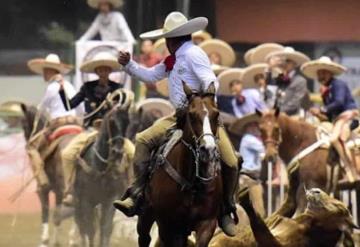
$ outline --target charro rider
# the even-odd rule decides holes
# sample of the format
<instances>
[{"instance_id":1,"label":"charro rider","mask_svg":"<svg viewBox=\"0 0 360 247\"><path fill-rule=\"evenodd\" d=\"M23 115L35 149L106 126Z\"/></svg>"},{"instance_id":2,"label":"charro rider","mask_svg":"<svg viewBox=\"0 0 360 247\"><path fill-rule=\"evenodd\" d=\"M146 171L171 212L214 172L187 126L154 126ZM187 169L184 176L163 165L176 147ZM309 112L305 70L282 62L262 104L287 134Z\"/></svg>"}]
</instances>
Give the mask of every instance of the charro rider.
<instances>
[{"instance_id":1,"label":"charro rider","mask_svg":"<svg viewBox=\"0 0 360 247\"><path fill-rule=\"evenodd\" d=\"M128 216L133 216L138 213L139 205L143 198L144 188L146 184L146 179L149 161L151 152L161 141L169 128L175 126L177 118L183 114L184 105L186 104L186 98L183 88L182 81L186 82L191 89L195 92L205 91L212 82L217 83L217 79L211 69L211 65L207 56L202 50L191 41L191 33L205 28L208 22L206 18L201 17L189 20L180 12L172 12L166 18L163 29L153 31L142 34L140 38L154 38L165 37L167 46L171 55L166 58L164 62L151 68L145 68L140 66L130 58L130 54L126 52L120 52L118 59L119 63L125 66L125 71L131 75L137 77L143 81L148 82L153 82L168 77L170 100L176 109L177 113L158 120L151 127L136 135L136 148L134 160L134 166L137 177L136 181L127 192L123 199L114 202L114 206ZM219 224L225 232L230 235L234 235L235 231L235 226L234 221L231 216L235 209L233 200L233 196L237 183L237 175L238 159L223 127L219 127L217 134L219 138L219 150L223 161L230 169L223 169L224 192L224 203L225 209L220 218Z\"/></svg>"},{"instance_id":2,"label":"charro rider","mask_svg":"<svg viewBox=\"0 0 360 247\"><path fill-rule=\"evenodd\" d=\"M318 81L322 86L322 97L324 106L320 108L311 108L310 111L313 115L321 117L321 115L326 115L329 120L334 122L331 138L331 142L345 163L350 163L346 154L346 148L344 144L349 127L355 117L359 116L356 103L347 84L334 76L340 75L346 71L346 67L334 62L328 57L324 56L316 60L305 63L301 68L303 73L310 78Z\"/></svg>"},{"instance_id":3,"label":"charro rider","mask_svg":"<svg viewBox=\"0 0 360 247\"><path fill-rule=\"evenodd\" d=\"M69 73L72 68L72 66L62 63L58 55L54 54L50 54L45 58L33 59L28 62L29 69L34 73L42 75L47 84L46 91L38 107L40 112L48 113L50 122L41 134L31 137L27 146L27 150L32 166L36 178L38 183L39 189L45 188L49 186L49 181L44 169L44 159L43 154L48 144L48 138L53 131L61 126L69 124L74 125L79 125L76 115L74 110L68 112L65 108L58 93L62 83L64 91L70 96L74 96L76 92L72 84L64 79L62 75ZM37 118L35 119L34 127L36 125Z\"/></svg>"},{"instance_id":4,"label":"charro rider","mask_svg":"<svg viewBox=\"0 0 360 247\"><path fill-rule=\"evenodd\" d=\"M74 179L75 165L77 160L77 156L84 146L93 139L97 134L97 129L92 127L98 125L100 121L109 109L108 105L104 104L108 95L121 87L121 84L112 81L108 78L111 72L119 70L120 66L116 59L116 57L109 53L105 52L101 52L96 54L93 59L82 64L80 71L87 73L96 73L100 79L93 81L85 82L78 93L70 99L67 98L64 90L60 90L60 94L63 101L63 105L69 110L77 106L83 102L85 102L85 112L89 115L85 119L84 125L89 129L75 137L62 152L62 157L64 173L65 189L65 196L63 202L66 205L73 205L73 200L72 191Z\"/></svg>"}]
</instances>

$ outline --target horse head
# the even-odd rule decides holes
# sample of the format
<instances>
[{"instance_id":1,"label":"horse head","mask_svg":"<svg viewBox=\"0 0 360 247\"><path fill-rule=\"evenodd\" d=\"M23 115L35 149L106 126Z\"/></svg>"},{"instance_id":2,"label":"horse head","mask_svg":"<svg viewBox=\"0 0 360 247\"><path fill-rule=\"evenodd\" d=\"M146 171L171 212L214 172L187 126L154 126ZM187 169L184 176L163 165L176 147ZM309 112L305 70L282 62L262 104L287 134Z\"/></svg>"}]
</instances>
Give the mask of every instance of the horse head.
<instances>
[{"instance_id":1,"label":"horse head","mask_svg":"<svg viewBox=\"0 0 360 247\"><path fill-rule=\"evenodd\" d=\"M29 140L32 135L36 134L36 133L44 128L46 124L46 118L44 114L38 111L38 109L34 106L29 106L23 103L20 103L21 108L23 112L23 117L21 121L21 124L24 131L25 139Z\"/></svg>"},{"instance_id":2,"label":"horse head","mask_svg":"<svg viewBox=\"0 0 360 247\"><path fill-rule=\"evenodd\" d=\"M186 114L186 123L184 129L184 135L193 145L201 163L208 164L207 167L203 166L199 172L203 174L201 178L210 177L216 172L215 170L219 155L218 154L217 140L216 136L219 118L219 112L215 100L215 87L213 82L204 94L199 94L194 93L183 81L183 88L188 100L188 104Z\"/></svg>"},{"instance_id":3,"label":"horse head","mask_svg":"<svg viewBox=\"0 0 360 247\"><path fill-rule=\"evenodd\" d=\"M277 160L278 154L278 149L280 144L282 140L281 134L281 130L279 122L279 118L280 112L278 108L265 112L261 112L258 110L256 110L256 114L260 115L259 126L260 130L262 139L266 149L265 156L265 161L273 162L273 163Z\"/></svg>"},{"instance_id":4,"label":"horse head","mask_svg":"<svg viewBox=\"0 0 360 247\"><path fill-rule=\"evenodd\" d=\"M121 161L123 154L123 148L124 140L126 129L129 123L129 115L128 113L131 106L133 100L132 93L125 90L121 90L116 97L113 97L117 99L113 103L111 108L104 117L100 128L99 143L98 148L101 153L101 149L107 149L107 159L110 164L117 164Z\"/></svg>"}]
</instances>

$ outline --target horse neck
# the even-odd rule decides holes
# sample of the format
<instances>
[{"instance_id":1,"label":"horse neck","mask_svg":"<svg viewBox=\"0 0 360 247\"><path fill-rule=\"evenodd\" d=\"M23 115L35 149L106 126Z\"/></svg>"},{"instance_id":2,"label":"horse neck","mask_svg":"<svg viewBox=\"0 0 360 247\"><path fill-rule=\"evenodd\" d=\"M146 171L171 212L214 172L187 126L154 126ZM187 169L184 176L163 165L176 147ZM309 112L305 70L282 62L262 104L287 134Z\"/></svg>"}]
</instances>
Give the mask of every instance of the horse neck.
<instances>
[{"instance_id":1,"label":"horse neck","mask_svg":"<svg viewBox=\"0 0 360 247\"><path fill-rule=\"evenodd\" d=\"M99 131L99 133L95 142L94 146L99 154L104 158L107 159L109 154L109 141L110 137L108 132L107 123L107 119L104 119L104 122L103 122Z\"/></svg>"},{"instance_id":2,"label":"horse neck","mask_svg":"<svg viewBox=\"0 0 360 247\"><path fill-rule=\"evenodd\" d=\"M306 122L294 120L289 117L285 115L281 114L279 117L278 121L281 129L282 141L279 147L279 154L282 159L286 163L290 162L293 157L304 149L312 144L316 141L315 129L310 125Z\"/></svg>"}]
</instances>

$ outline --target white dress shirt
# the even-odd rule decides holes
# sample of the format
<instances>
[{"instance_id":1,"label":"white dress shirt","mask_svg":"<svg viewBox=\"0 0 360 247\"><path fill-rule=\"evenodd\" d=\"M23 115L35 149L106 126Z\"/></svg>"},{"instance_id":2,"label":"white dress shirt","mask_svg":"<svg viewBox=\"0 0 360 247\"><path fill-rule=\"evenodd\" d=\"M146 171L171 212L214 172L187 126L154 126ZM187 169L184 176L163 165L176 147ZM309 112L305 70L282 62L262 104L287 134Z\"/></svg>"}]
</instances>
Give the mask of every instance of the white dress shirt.
<instances>
[{"instance_id":1,"label":"white dress shirt","mask_svg":"<svg viewBox=\"0 0 360 247\"><path fill-rule=\"evenodd\" d=\"M49 114L51 120L56 118L70 115L75 116L76 114L75 110L73 110L67 111L64 106L59 93L60 85L58 81L54 80L52 80L48 85L46 89L45 94L41 102L38 107L40 111L44 111ZM68 98L72 98L76 93L75 89L71 83L65 80L64 83L64 90Z\"/></svg>"},{"instance_id":2,"label":"white dress shirt","mask_svg":"<svg viewBox=\"0 0 360 247\"><path fill-rule=\"evenodd\" d=\"M217 78L211 68L210 62L205 52L200 48L192 43L192 41L187 41L175 52L176 62L173 68L170 72L166 72L166 67L164 63L158 64L150 68L146 68L131 60L125 67L125 71L141 80L145 82L155 82L168 77L169 99L176 109L181 108L187 103L186 96L183 90L182 80L191 88L193 92L203 92L208 89L209 85L213 82L215 83L215 87L218 88Z\"/></svg>"},{"instance_id":3,"label":"white dress shirt","mask_svg":"<svg viewBox=\"0 0 360 247\"><path fill-rule=\"evenodd\" d=\"M80 41L84 41L92 39L96 34L100 33L101 39L104 41L118 41L129 42L133 44L136 42L123 15L119 12L113 11L107 14L100 13L95 19L90 27L80 39Z\"/></svg>"}]
</instances>

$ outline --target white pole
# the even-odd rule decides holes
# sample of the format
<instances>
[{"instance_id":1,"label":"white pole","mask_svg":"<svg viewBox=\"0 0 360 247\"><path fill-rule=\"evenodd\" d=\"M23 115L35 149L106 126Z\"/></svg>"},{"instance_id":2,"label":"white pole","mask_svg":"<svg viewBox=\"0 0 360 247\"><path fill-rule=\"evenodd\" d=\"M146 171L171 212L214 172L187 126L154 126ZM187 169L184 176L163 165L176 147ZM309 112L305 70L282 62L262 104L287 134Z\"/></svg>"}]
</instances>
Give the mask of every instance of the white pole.
<instances>
[{"instance_id":1,"label":"white pole","mask_svg":"<svg viewBox=\"0 0 360 247\"><path fill-rule=\"evenodd\" d=\"M353 222L356 224L354 225L358 225L357 208L357 197L356 190L351 190L351 200L352 210Z\"/></svg>"},{"instance_id":2,"label":"white pole","mask_svg":"<svg viewBox=\"0 0 360 247\"><path fill-rule=\"evenodd\" d=\"M283 203L284 199L284 189L285 185L284 176L284 166L282 162L280 165L280 206Z\"/></svg>"},{"instance_id":3,"label":"white pole","mask_svg":"<svg viewBox=\"0 0 360 247\"><path fill-rule=\"evenodd\" d=\"M267 205L267 215L270 216L272 212L272 162L269 161L268 164L268 176L267 193L268 193L267 200L268 198Z\"/></svg>"}]
</instances>

